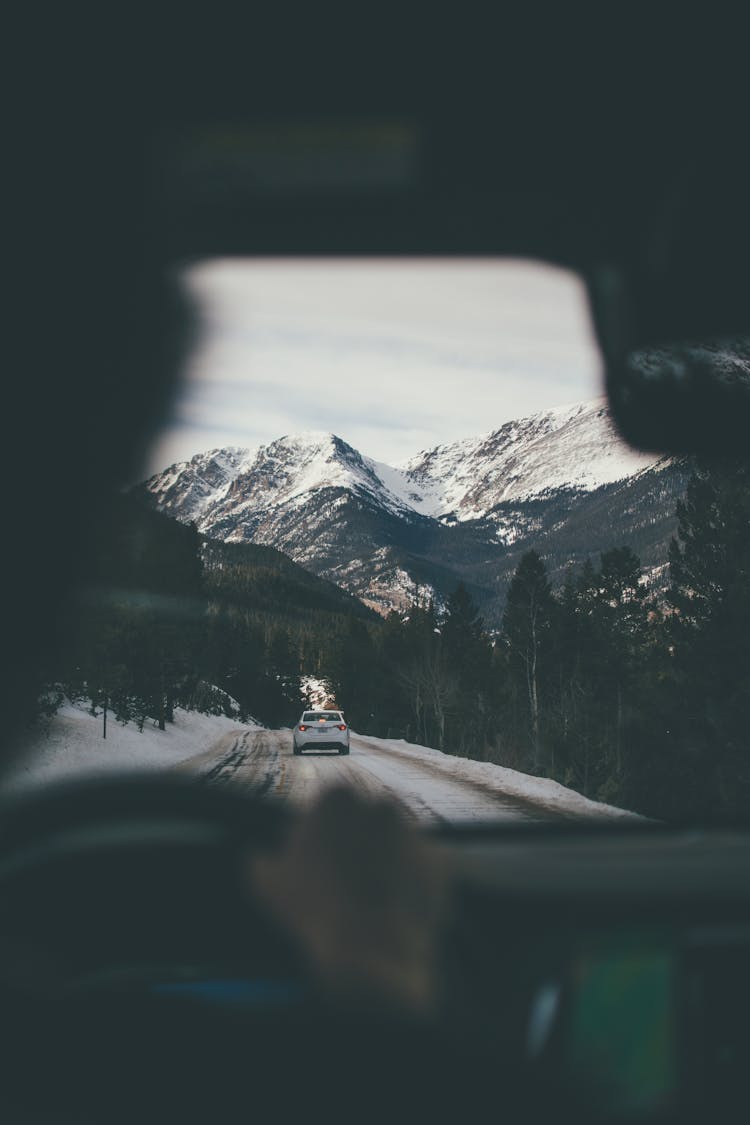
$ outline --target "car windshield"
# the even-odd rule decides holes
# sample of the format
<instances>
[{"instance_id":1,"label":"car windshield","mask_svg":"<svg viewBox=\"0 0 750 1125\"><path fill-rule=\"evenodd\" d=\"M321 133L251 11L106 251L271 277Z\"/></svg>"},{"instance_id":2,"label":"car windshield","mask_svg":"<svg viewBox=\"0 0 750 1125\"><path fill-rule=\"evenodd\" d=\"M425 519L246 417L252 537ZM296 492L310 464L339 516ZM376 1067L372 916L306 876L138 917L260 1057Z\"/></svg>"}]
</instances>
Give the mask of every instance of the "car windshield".
<instances>
[{"instance_id":1,"label":"car windshield","mask_svg":"<svg viewBox=\"0 0 750 1125\"><path fill-rule=\"evenodd\" d=\"M67 639L50 665L18 768L6 785L125 767L227 780L240 754L268 798L309 799L309 764L288 760L300 749L295 723L346 722L347 736L314 759L318 788L339 782L391 797L418 822L545 822L561 818L693 820L733 818L750 810L750 787L745 752L749 621L747 472L632 450L618 437L609 414L582 280L562 268L516 260L316 260L214 259L183 268L178 285L192 304L197 332L172 409L141 470L98 521L82 587L68 606L59 634Z\"/></svg>"}]
</instances>

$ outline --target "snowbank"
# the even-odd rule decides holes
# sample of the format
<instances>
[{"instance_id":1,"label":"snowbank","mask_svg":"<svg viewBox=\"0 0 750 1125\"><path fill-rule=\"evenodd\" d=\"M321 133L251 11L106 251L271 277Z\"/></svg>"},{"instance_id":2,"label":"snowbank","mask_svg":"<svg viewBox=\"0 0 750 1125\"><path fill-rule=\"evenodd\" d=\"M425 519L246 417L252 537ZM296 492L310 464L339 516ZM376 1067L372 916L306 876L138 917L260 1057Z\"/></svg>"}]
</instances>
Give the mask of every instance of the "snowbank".
<instances>
[{"instance_id":1,"label":"snowbank","mask_svg":"<svg viewBox=\"0 0 750 1125\"><path fill-rule=\"evenodd\" d=\"M249 729L233 718L175 710L175 720L162 733L154 723L147 723L141 734L135 724L122 725L109 715L106 740L102 738L102 716L91 716L86 703L65 703L51 719L41 721L19 741L17 761L12 770L2 780L1 788L6 791L29 787L45 781L128 771L158 771L205 752L229 732Z\"/></svg>"},{"instance_id":2,"label":"snowbank","mask_svg":"<svg viewBox=\"0 0 750 1125\"><path fill-rule=\"evenodd\" d=\"M52 718L41 722L20 741L17 765L2 780L0 790L11 791L54 780L128 771L160 771L207 754L228 734L262 728L256 723L241 724L237 719L176 710L174 722L163 733L152 722L140 733L133 723L123 726L109 716L106 741L102 737L102 717L90 715L86 704L66 703ZM443 777L478 785L487 793L523 800L557 815L600 818L645 819L631 812L588 799L555 781L535 777L497 765L454 757L437 750L397 740L356 736L358 744L399 756L403 761L418 762Z\"/></svg>"},{"instance_id":3,"label":"snowbank","mask_svg":"<svg viewBox=\"0 0 750 1125\"><path fill-rule=\"evenodd\" d=\"M550 779L536 777L488 762L481 762L455 757L437 750L409 743L404 740L391 740L358 736L359 742L397 754L412 761L419 761L459 780L475 783L502 796L517 798L533 803L558 814L599 818L647 819L633 812L592 800Z\"/></svg>"}]
</instances>

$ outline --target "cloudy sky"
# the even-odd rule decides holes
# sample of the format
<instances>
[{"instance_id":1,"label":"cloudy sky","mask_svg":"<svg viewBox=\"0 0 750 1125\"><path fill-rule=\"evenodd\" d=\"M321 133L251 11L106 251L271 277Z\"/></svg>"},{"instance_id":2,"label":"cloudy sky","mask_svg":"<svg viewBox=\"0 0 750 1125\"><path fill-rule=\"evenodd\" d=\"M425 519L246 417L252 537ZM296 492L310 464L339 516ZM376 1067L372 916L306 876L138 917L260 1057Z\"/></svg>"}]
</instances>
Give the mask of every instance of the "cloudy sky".
<instances>
[{"instance_id":1,"label":"cloudy sky","mask_svg":"<svg viewBox=\"0 0 750 1125\"><path fill-rule=\"evenodd\" d=\"M602 393L600 365L581 281L566 271L538 263L503 260L236 260L210 260L186 270L184 281L200 309L201 327L198 344L184 372L181 390L174 402L171 421L153 448L148 469L151 473L205 450L226 446L255 447L287 434L313 430L333 431L365 454L393 464L440 443L488 432L506 421L545 408L589 399Z\"/></svg>"}]
</instances>

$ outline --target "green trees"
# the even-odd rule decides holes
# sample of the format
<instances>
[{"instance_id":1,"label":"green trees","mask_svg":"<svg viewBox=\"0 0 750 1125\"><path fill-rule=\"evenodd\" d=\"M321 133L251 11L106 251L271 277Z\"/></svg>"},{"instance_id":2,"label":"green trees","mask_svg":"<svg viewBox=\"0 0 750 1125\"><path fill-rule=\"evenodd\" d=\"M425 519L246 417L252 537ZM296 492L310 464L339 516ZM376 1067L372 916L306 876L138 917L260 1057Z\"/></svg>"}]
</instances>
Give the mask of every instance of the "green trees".
<instances>
[{"instance_id":1,"label":"green trees","mask_svg":"<svg viewBox=\"0 0 750 1125\"><path fill-rule=\"evenodd\" d=\"M94 711L102 716L102 734L108 720L151 722L164 729L179 706L214 712L231 709L276 726L295 722L302 704L299 687L301 652L305 649L309 660L318 660L323 644L317 622L340 624L354 600L334 586L305 573L275 551L241 545L205 544L196 530L144 507L126 496L114 498L106 526L101 528L89 556L84 591L68 608L57 629L66 640L49 664L47 700L67 696L89 700Z\"/></svg>"},{"instance_id":2,"label":"green trees","mask_svg":"<svg viewBox=\"0 0 750 1125\"><path fill-rule=\"evenodd\" d=\"M462 583L448 599L442 629L442 647L447 666L454 670L452 704L449 720L449 738L457 753L465 757L483 758L487 756L492 731L494 683L492 649L477 607Z\"/></svg>"},{"instance_id":3,"label":"green trees","mask_svg":"<svg viewBox=\"0 0 750 1125\"><path fill-rule=\"evenodd\" d=\"M750 725L750 471L745 464L724 464L701 468L690 480L685 501L678 506L678 537L671 543L668 633L672 657L671 691L673 702L674 756L678 758L682 800L690 809L703 815L741 814L750 809L750 753L747 748Z\"/></svg>"},{"instance_id":4,"label":"green trees","mask_svg":"<svg viewBox=\"0 0 750 1125\"><path fill-rule=\"evenodd\" d=\"M512 704L512 724L519 737L528 744L524 759L535 769L540 769L545 759L542 743L543 696L549 675L548 656L551 646L551 634L555 612L555 605L543 561L535 551L529 551L522 558L509 587L503 620L502 635L507 654L507 663Z\"/></svg>"},{"instance_id":5,"label":"green trees","mask_svg":"<svg viewBox=\"0 0 750 1125\"><path fill-rule=\"evenodd\" d=\"M444 750L446 743L446 724L455 684L443 650L435 605L431 602L425 605L414 605L404 623L405 658L397 673L401 688L411 702L411 721L407 730L407 737L415 741L423 738L426 744Z\"/></svg>"},{"instance_id":6,"label":"green trees","mask_svg":"<svg viewBox=\"0 0 750 1125\"><path fill-rule=\"evenodd\" d=\"M370 628L352 618L347 628L333 638L327 657L327 674L335 688L337 703L344 708L352 725L360 732L405 739L469 757L486 757L488 733L492 724L493 653L476 606L464 587L460 585L440 612L433 602L414 604L403 618L392 612L383 624Z\"/></svg>"},{"instance_id":7,"label":"green trees","mask_svg":"<svg viewBox=\"0 0 750 1125\"><path fill-rule=\"evenodd\" d=\"M590 796L613 800L624 791L631 751L636 742L642 691L649 657L648 630L649 601L639 561L630 549L624 546L602 554L598 567L589 559L577 573L570 569L562 590L552 592L543 561L533 550L522 558L509 590L501 638L501 669L505 675L504 688L499 687L499 725L504 734L499 750L507 764L552 777Z\"/></svg>"},{"instance_id":8,"label":"green trees","mask_svg":"<svg viewBox=\"0 0 750 1125\"><path fill-rule=\"evenodd\" d=\"M750 813L750 470L744 465L702 467L691 479L685 500L678 504L678 534L669 551L671 585L667 599L651 594L635 553L623 545L569 573L561 591L550 592L542 560L530 553L521 561L510 588L501 641L505 687L498 686L499 723L506 733L498 748L500 760L545 773L592 796L666 818L720 817ZM514 762L513 749L523 751Z\"/></svg>"},{"instance_id":9,"label":"green trees","mask_svg":"<svg viewBox=\"0 0 750 1125\"><path fill-rule=\"evenodd\" d=\"M556 771L562 779L589 795L610 799L622 794L630 753L637 735L637 717L640 712L648 662L647 626L650 603L639 560L629 548L623 546L601 554L598 568L589 560L576 577L570 573L558 601L559 605L555 643L557 728L554 733L556 745Z\"/></svg>"},{"instance_id":10,"label":"green trees","mask_svg":"<svg viewBox=\"0 0 750 1125\"><path fill-rule=\"evenodd\" d=\"M373 722L377 696L377 678L374 642L368 629L362 620L351 617L330 648L326 665L326 675L334 690L334 696L339 706L344 709L349 723L362 733L374 733Z\"/></svg>"},{"instance_id":11,"label":"green trees","mask_svg":"<svg viewBox=\"0 0 750 1125\"><path fill-rule=\"evenodd\" d=\"M300 664L299 653L287 629L277 627L270 631L263 661L262 697L259 701L265 721L274 726L291 726L298 719L303 703L300 685Z\"/></svg>"}]
</instances>

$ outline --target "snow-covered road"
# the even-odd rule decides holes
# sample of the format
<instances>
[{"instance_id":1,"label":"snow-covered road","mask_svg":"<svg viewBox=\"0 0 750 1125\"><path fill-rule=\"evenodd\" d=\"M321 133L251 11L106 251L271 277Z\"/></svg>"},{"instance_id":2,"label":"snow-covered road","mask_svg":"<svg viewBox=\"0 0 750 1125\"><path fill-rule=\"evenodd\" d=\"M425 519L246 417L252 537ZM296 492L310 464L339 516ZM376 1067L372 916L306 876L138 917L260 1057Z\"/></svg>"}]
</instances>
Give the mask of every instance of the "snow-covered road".
<instances>
[{"instance_id":1,"label":"snow-covered road","mask_svg":"<svg viewBox=\"0 0 750 1125\"><path fill-rule=\"evenodd\" d=\"M504 794L488 784L455 775L450 767L453 760L434 752L429 760L411 751L408 745L352 735L350 756L343 757L334 752L308 752L298 757L293 756L291 731L255 730L227 735L211 750L174 768L199 776L209 784L248 787L302 806L310 803L328 786L345 784L368 796L395 799L415 820L428 823L449 822L460 823L505 820L545 820L551 816L572 815L569 811L534 803L520 796Z\"/></svg>"},{"instance_id":2,"label":"snow-covered road","mask_svg":"<svg viewBox=\"0 0 750 1125\"><path fill-rule=\"evenodd\" d=\"M363 794L393 798L415 819L424 823L479 823L502 820L540 821L554 817L639 819L635 814L591 800L551 779L536 777L493 763L464 759L403 741L352 734L350 757L341 757L335 752L307 752L299 758L292 755L292 732L239 724L236 719L179 711L165 732L148 723L142 731L133 724L111 723L104 741L101 716L92 715L87 703L67 703L49 720L30 730L18 750L16 768L0 778L0 793L82 777L134 771L149 774L175 771L215 785L236 784L303 807L313 801L325 787L345 783Z\"/></svg>"}]
</instances>

